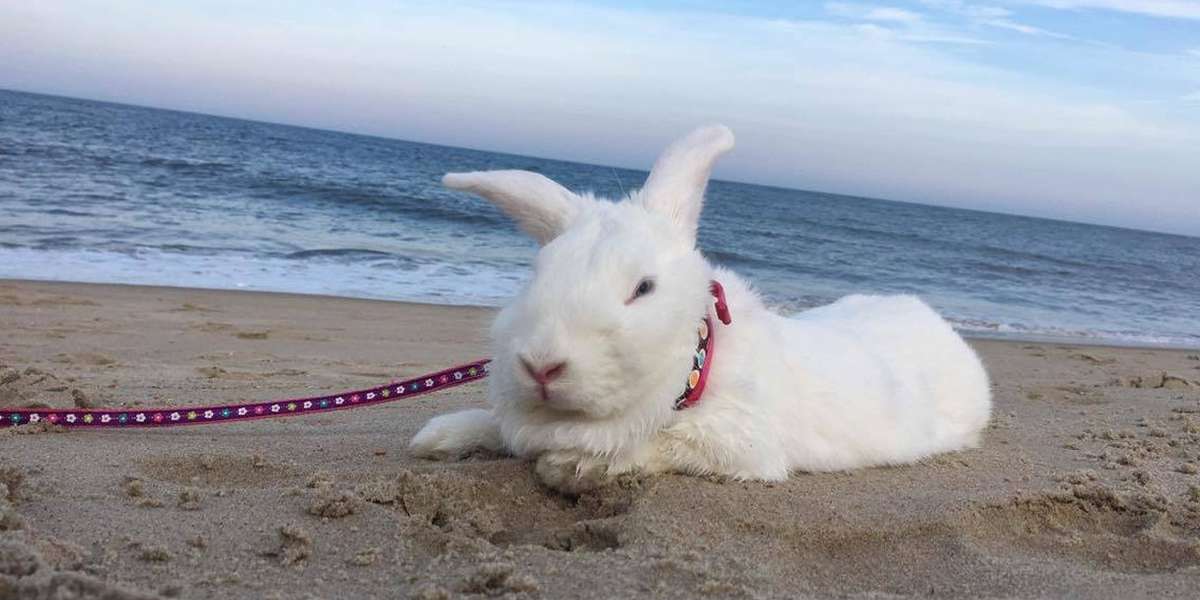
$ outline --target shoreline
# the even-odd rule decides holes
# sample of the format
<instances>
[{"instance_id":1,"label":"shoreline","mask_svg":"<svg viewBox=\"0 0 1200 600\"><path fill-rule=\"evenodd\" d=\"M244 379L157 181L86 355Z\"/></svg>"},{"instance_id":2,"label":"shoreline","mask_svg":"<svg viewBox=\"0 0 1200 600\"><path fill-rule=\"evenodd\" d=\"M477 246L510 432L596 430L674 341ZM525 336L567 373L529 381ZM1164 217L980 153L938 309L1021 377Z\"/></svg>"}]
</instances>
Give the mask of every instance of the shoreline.
<instances>
[{"instance_id":1,"label":"shoreline","mask_svg":"<svg viewBox=\"0 0 1200 600\"><path fill-rule=\"evenodd\" d=\"M55 431L47 426L0 430L0 597L243 599L315 597L709 598L1068 597L1084 599L1190 597L1200 583L1200 352L971 340L991 375L995 407L980 447L904 465L835 473L797 473L784 482L733 481L681 475L627 476L573 499L542 488L527 461L480 453L459 462L429 462L407 455L406 444L429 417L485 405L485 386L477 383L362 410L172 429ZM0 411L7 407L150 407L225 403L355 389L434 370L486 352L490 309L268 293L111 285L0 281Z\"/></svg>"},{"instance_id":2,"label":"shoreline","mask_svg":"<svg viewBox=\"0 0 1200 600\"><path fill-rule=\"evenodd\" d=\"M466 303L439 303L411 300L341 296L329 294L229 288L207 288L199 287L129 283L104 283L43 279L7 278L0 277L0 283L61 285L108 286L124 288L155 290L162 289L204 292L221 292L259 294L283 297L303 297L336 300L388 303L402 305L460 308L494 312L501 307L496 306ZM1019 334L996 333L974 330L961 330L956 328L960 335L969 340L1008 342L1013 343L1055 344L1122 349L1149 349L1175 351L1200 351L1200 343L1193 346L1179 344L1144 342L1098 337L1080 337L1034 334L1023 335Z\"/></svg>"}]
</instances>

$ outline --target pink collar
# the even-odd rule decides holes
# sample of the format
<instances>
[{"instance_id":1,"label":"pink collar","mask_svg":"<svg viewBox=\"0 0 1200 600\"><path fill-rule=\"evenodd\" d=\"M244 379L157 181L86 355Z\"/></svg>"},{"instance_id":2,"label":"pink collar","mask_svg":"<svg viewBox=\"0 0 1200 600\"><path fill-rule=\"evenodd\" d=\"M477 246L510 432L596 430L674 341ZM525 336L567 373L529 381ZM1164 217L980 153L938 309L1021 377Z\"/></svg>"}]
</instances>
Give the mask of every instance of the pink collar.
<instances>
[{"instance_id":1,"label":"pink collar","mask_svg":"<svg viewBox=\"0 0 1200 600\"><path fill-rule=\"evenodd\" d=\"M686 387L684 391L674 402L673 406L674 410L681 410L689 408L698 403L704 391L713 358L714 348L714 335L710 318L706 315L700 325L698 331L698 341L697 348L693 356L693 367L689 373ZM731 316L726 302L722 285L714 279L710 284L710 291L715 299L715 311L719 320L726 325L731 324Z\"/></svg>"}]
</instances>

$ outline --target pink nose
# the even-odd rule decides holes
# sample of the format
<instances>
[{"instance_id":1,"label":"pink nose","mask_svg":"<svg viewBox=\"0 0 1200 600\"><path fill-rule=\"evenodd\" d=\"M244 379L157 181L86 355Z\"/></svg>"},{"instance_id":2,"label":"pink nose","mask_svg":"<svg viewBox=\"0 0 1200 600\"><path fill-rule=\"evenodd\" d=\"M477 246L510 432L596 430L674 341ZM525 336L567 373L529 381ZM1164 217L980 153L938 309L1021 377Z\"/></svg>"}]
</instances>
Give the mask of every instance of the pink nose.
<instances>
[{"instance_id":1,"label":"pink nose","mask_svg":"<svg viewBox=\"0 0 1200 600\"><path fill-rule=\"evenodd\" d=\"M525 359L521 358L522 365L528 374L538 383L543 386L560 377L566 369L566 362L555 362L537 366Z\"/></svg>"}]
</instances>

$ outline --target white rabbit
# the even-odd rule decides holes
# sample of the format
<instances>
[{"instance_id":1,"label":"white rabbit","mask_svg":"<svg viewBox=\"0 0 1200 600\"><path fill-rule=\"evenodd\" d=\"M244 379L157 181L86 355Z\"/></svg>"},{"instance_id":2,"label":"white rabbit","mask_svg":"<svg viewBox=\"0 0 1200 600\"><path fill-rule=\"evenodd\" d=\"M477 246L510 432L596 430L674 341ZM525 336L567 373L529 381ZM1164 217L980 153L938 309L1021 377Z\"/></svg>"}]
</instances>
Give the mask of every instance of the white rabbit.
<instances>
[{"instance_id":1,"label":"white rabbit","mask_svg":"<svg viewBox=\"0 0 1200 600\"><path fill-rule=\"evenodd\" d=\"M733 134L724 126L700 128L668 148L654 166L643 188L616 204L572 192L538 173L519 171L450 173L443 180L448 187L473 192L494 203L543 246L536 257L534 278L496 318L492 330L494 354L488 390L489 410L471 410L434 417L414 438L409 447L418 457L455 458L479 448L537 459L536 472L549 487L576 493L611 475L632 471L723 475L743 479L782 480L792 471L827 471L911 462L937 453L975 446L992 410L988 377L976 354L937 313L913 296L852 296L786 319L768 310L747 283L733 272L709 264L696 247L697 228L707 181L716 158L733 147ZM691 376L700 344L698 326L708 317L713 345L702 370L707 378L697 403L681 410L674 408ZM719 323L709 281L722 283L732 323Z\"/></svg>"}]
</instances>

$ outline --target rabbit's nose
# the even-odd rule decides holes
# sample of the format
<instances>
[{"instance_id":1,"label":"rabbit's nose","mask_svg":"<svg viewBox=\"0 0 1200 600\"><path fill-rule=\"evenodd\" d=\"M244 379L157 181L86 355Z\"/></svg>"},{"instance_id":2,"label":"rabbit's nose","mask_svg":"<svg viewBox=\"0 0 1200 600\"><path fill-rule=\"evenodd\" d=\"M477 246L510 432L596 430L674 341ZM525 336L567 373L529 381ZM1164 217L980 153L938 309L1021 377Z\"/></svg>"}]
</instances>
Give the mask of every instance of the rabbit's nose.
<instances>
[{"instance_id":1,"label":"rabbit's nose","mask_svg":"<svg viewBox=\"0 0 1200 600\"><path fill-rule=\"evenodd\" d=\"M566 363L561 361L536 364L521 356L520 362L528 374L538 383L543 386L560 377L566 369Z\"/></svg>"}]
</instances>

